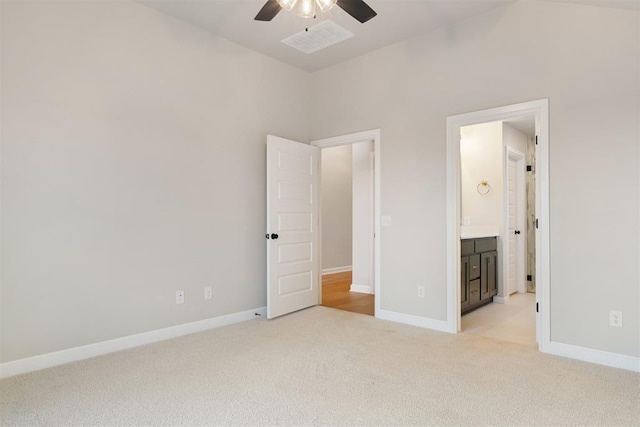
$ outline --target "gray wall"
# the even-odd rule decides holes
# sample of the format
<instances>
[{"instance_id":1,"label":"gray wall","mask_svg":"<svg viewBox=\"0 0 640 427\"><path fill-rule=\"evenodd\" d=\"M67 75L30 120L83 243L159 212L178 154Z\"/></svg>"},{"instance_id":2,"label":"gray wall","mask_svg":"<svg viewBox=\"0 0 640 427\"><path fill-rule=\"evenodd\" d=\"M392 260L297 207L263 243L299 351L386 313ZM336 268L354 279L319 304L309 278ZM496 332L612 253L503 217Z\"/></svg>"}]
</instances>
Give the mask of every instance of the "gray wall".
<instances>
[{"instance_id":1,"label":"gray wall","mask_svg":"<svg viewBox=\"0 0 640 427\"><path fill-rule=\"evenodd\" d=\"M351 144L353 165L352 182L353 194L352 205L352 228L353 232L352 245L352 285L351 289L360 292L374 293L374 246L373 242L374 226L374 185L372 177L374 172L373 161L374 143L370 141Z\"/></svg>"},{"instance_id":2,"label":"gray wall","mask_svg":"<svg viewBox=\"0 0 640 427\"><path fill-rule=\"evenodd\" d=\"M308 141L307 101L310 75L132 2L2 2L2 158L2 255L1 358L3 362L263 306L266 302L265 279L265 142L267 132L301 141ZM175 291L181 289L186 292L186 304L175 305ZM213 285L213 300L203 300L203 287Z\"/></svg>"},{"instance_id":3,"label":"gray wall","mask_svg":"<svg viewBox=\"0 0 640 427\"><path fill-rule=\"evenodd\" d=\"M327 269L352 266L352 149L350 145L322 149L321 194L322 248L322 269Z\"/></svg>"},{"instance_id":4,"label":"gray wall","mask_svg":"<svg viewBox=\"0 0 640 427\"><path fill-rule=\"evenodd\" d=\"M639 356L639 215L639 59L639 12L550 2L519 2L432 33L412 39L313 74L312 139L376 128L382 128L381 213L393 217L393 227L382 228L381 303L383 309L441 320L446 318L446 197L445 124L446 116L542 98L550 98L550 247L551 340L631 356ZM623 310L625 328L608 327L609 309ZM427 299L416 298L416 285L426 286Z\"/></svg>"},{"instance_id":5,"label":"gray wall","mask_svg":"<svg viewBox=\"0 0 640 427\"><path fill-rule=\"evenodd\" d=\"M1 362L8 361L265 305L265 133L303 141L381 127L382 131L382 214L393 216L393 227L382 229L381 308L441 320L446 313L446 245L445 120L448 115L548 97L551 109L551 308L553 341L639 356L639 128L639 12L556 3L521 2L309 75L135 4L115 2L1 2L2 216ZM608 309L623 310L625 328L608 327ZM205 285L214 286L214 298L208 305L201 297ZM176 307L173 292L184 288L187 303ZM416 285L425 285L428 298L416 299Z\"/></svg>"}]
</instances>

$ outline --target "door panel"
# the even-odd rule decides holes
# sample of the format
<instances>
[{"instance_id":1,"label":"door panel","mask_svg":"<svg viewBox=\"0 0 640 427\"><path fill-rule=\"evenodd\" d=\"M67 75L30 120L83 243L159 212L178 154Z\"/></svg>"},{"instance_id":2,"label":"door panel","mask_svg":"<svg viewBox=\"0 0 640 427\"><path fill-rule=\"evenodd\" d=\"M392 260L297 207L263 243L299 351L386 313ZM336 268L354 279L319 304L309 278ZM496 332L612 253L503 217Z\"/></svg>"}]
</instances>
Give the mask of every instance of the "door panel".
<instances>
[{"instance_id":1,"label":"door panel","mask_svg":"<svg viewBox=\"0 0 640 427\"><path fill-rule=\"evenodd\" d=\"M267 139L267 315L269 319L315 305L319 304L318 279L318 148L304 144L269 135Z\"/></svg>"},{"instance_id":2,"label":"door panel","mask_svg":"<svg viewBox=\"0 0 640 427\"><path fill-rule=\"evenodd\" d=\"M469 304L472 305L480 302L481 298L481 281L480 279L476 279L469 282Z\"/></svg>"},{"instance_id":3,"label":"door panel","mask_svg":"<svg viewBox=\"0 0 640 427\"><path fill-rule=\"evenodd\" d=\"M463 309L469 306L469 257L467 256L461 258L461 273L460 292L460 296L461 308Z\"/></svg>"},{"instance_id":4,"label":"door panel","mask_svg":"<svg viewBox=\"0 0 640 427\"><path fill-rule=\"evenodd\" d=\"M481 280L482 287L481 292L481 299L489 298L497 294L497 253L496 251L481 253L481 269L482 273Z\"/></svg>"}]
</instances>

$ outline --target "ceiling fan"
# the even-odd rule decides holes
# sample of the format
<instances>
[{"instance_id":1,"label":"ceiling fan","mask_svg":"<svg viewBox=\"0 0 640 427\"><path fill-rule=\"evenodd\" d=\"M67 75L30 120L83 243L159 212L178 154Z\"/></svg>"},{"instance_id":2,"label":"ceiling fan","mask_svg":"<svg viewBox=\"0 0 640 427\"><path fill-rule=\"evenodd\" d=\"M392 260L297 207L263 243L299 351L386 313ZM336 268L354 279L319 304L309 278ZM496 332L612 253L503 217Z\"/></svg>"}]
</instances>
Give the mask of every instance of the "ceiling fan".
<instances>
[{"instance_id":1,"label":"ceiling fan","mask_svg":"<svg viewBox=\"0 0 640 427\"><path fill-rule=\"evenodd\" d=\"M268 0L254 19L260 21L270 21L283 9L288 11L293 9L297 2L298 6L297 12L299 16L306 18L314 18L316 15L316 7L322 12L327 11L337 4L341 8L347 13L360 22L364 23L376 16L376 12L362 0Z\"/></svg>"}]
</instances>

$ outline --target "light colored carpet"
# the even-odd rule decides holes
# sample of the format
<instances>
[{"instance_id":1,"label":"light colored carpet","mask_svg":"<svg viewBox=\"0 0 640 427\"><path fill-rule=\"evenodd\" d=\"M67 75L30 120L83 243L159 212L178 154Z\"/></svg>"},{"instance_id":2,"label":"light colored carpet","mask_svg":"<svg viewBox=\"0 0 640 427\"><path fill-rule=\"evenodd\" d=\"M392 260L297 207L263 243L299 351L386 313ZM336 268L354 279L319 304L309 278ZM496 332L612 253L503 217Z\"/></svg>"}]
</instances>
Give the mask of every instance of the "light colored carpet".
<instances>
[{"instance_id":1,"label":"light colored carpet","mask_svg":"<svg viewBox=\"0 0 640 427\"><path fill-rule=\"evenodd\" d=\"M462 317L462 332L466 334L472 334L525 345L536 346L536 315L535 311L536 295L532 293L520 294L512 294L507 304L491 303L463 316Z\"/></svg>"},{"instance_id":2,"label":"light colored carpet","mask_svg":"<svg viewBox=\"0 0 640 427\"><path fill-rule=\"evenodd\" d=\"M315 307L273 320L259 319L7 379L0 381L1 425L27 425L401 425L639 425L640 374L541 354L531 347L470 335L452 335L384 321L371 317L323 307Z\"/></svg>"}]
</instances>

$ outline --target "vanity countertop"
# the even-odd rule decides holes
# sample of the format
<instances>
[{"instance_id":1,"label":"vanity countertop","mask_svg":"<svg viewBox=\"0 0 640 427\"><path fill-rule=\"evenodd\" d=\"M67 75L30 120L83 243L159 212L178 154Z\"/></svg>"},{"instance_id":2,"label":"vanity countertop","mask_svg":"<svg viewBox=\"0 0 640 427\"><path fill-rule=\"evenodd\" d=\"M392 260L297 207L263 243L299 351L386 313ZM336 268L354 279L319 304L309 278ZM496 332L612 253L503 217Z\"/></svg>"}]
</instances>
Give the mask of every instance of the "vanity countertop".
<instances>
[{"instance_id":1,"label":"vanity countertop","mask_svg":"<svg viewBox=\"0 0 640 427\"><path fill-rule=\"evenodd\" d=\"M460 226L460 239L471 239L489 237L495 237L499 236L499 228L496 226Z\"/></svg>"}]
</instances>

